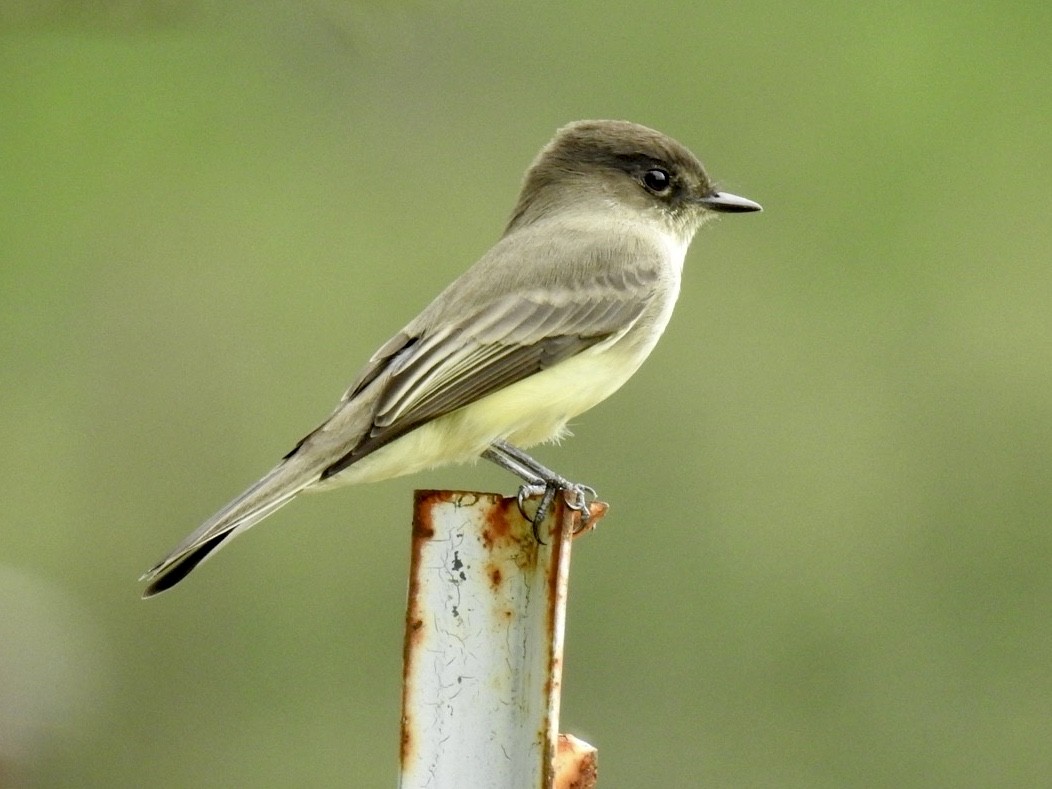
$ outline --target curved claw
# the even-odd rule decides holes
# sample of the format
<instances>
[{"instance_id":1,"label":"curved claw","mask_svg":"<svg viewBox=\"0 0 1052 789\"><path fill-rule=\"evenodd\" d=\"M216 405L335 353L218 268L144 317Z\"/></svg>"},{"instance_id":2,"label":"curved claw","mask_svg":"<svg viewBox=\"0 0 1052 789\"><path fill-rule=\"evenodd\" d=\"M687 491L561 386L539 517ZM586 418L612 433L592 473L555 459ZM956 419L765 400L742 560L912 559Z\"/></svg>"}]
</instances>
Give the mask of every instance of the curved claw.
<instances>
[{"instance_id":1,"label":"curved claw","mask_svg":"<svg viewBox=\"0 0 1052 789\"><path fill-rule=\"evenodd\" d=\"M572 489L568 489L564 491L564 497L569 508L580 513L581 525L582 529L587 526L591 518L591 512L590 503L598 499L598 495L596 490L590 486L582 484L575 484Z\"/></svg>"},{"instance_id":2,"label":"curved claw","mask_svg":"<svg viewBox=\"0 0 1052 789\"><path fill-rule=\"evenodd\" d=\"M532 516L528 514L525 508L525 500L533 496L542 494L547 491L547 486L539 484L524 483L519 488L517 495L517 505L521 515L526 521L534 522L536 515Z\"/></svg>"},{"instance_id":3,"label":"curved claw","mask_svg":"<svg viewBox=\"0 0 1052 789\"><path fill-rule=\"evenodd\" d=\"M564 496L567 505L570 509L581 512L584 518L590 517L589 506L589 500L593 501L598 498L597 491L590 486L583 484L575 484L572 488L564 489Z\"/></svg>"}]
</instances>

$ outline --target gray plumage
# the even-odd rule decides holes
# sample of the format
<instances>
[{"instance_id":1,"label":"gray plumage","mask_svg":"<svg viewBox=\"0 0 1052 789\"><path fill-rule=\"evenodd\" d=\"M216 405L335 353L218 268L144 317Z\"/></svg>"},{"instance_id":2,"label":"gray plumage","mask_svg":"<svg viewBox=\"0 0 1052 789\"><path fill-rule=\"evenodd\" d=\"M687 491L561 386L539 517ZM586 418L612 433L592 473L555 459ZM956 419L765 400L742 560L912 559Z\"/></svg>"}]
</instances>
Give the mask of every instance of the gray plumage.
<instances>
[{"instance_id":1,"label":"gray plumage","mask_svg":"<svg viewBox=\"0 0 1052 789\"><path fill-rule=\"evenodd\" d=\"M667 323L678 292L683 256L696 229L715 212L758 211L756 203L715 191L699 161L684 147L652 129L621 121L583 121L561 128L528 169L512 217L498 243L373 355L327 420L309 434L268 474L212 517L145 575L147 597L171 587L229 539L263 519L303 491L387 478L433 466L475 459L497 440L524 447L560 436L568 420L605 398L628 379L650 352Z\"/></svg>"}]
</instances>

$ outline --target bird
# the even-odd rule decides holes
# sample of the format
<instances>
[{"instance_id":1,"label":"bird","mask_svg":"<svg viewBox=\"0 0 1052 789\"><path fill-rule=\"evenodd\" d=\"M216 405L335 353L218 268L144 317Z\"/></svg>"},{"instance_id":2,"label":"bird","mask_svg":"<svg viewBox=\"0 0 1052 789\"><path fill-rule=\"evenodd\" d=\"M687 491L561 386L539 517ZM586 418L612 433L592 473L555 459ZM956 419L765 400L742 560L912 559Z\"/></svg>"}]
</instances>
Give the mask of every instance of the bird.
<instances>
[{"instance_id":1,"label":"bird","mask_svg":"<svg viewBox=\"0 0 1052 789\"><path fill-rule=\"evenodd\" d=\"M701 162L683 145L659 131L625 120L584 120L561 127L528 167L510 217L497 243L373 354L326 420L297 443L274 468L200 526L139 580L146 582L144 599L170 589L222 546L303 493L387 479L439 466L485 458L522 477L519 498L543 492L542 508L561 490L570 506L584 511L590 487L573 483L534 460L524 448L563 437L568 421L610 396L633 375L653 349L669 321L678 296L686 251L699 227L717 215L761 211L759 203L716 189Z\"/></svg>"}]
</instances>

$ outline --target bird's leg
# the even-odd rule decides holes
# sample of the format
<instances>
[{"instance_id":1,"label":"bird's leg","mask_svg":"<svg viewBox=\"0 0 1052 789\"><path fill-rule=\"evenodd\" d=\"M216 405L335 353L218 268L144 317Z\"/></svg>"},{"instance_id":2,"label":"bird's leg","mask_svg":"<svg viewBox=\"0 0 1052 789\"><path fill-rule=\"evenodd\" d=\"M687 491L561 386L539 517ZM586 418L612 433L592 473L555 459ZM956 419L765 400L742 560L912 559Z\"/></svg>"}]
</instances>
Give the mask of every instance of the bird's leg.
<instances>
[{"instance_id":1,"label":"bird's leg","mask_svg":"<svg viewBox=\"0 0 1052 789\"><path fill-rule=\"evenodd\" d=\"M595 499L597 491L586 485L574 483L544 466L520 449L504 441L497 441L482 453L482 457L515 474L526 482L520 486L517 499L520 511L533 524L535 536L539 538L537 528L546 517L557 492L562 491L567 498L567 506L581 513L582 522L587 523L591 514L588 506L589 498ZM525 512L524 503L527 497L544 493L532 518Z\"/></svg>"}]
</instances>

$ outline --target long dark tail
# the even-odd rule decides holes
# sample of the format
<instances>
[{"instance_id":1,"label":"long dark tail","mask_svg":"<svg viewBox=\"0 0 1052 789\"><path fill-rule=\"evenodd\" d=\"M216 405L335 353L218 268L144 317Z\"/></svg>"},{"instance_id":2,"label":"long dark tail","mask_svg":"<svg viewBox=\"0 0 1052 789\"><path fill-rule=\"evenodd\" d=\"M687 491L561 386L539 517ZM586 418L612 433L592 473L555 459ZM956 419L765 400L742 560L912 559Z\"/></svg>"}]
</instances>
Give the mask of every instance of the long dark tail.
<instances>
[{"instance_id":1,"label":"long dark tail","mask_svg":"<svg viewBox=\"0 0 1052 789\"><path fill-rule=\"evenodd\" d=\"M170 588L182 580L202 562L234 537L256 524L293 499L297 494L317 480L318 472L305 466L295 455L283 462L242 494L223 508L188 537L166 557L139 579L148 583L142 597L149 598Z\"/></svg>"}]
</instances>

